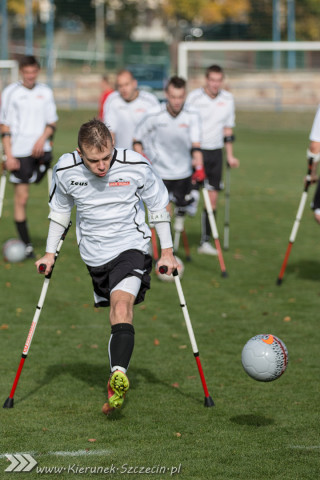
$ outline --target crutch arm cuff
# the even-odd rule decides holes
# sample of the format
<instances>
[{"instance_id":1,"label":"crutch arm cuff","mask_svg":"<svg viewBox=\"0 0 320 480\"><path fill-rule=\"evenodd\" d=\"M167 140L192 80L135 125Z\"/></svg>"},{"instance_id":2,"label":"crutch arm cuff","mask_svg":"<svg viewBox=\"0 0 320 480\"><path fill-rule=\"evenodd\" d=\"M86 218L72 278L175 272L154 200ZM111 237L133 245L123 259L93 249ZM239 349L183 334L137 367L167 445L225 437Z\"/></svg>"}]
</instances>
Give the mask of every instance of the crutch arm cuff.
<instances>
[{"instance_id":1,"label":"crutch arm cuff","mask_svg":"<svg viewBox=\"0 0 320 480\"><path fill-rule=\"evenodd\" d=\"M307 157L308 161L311 158L314 163L318 163L320 160L320 152L316 153L311 152L310 149L307 149Z\"/></svg>"}]
</instances>

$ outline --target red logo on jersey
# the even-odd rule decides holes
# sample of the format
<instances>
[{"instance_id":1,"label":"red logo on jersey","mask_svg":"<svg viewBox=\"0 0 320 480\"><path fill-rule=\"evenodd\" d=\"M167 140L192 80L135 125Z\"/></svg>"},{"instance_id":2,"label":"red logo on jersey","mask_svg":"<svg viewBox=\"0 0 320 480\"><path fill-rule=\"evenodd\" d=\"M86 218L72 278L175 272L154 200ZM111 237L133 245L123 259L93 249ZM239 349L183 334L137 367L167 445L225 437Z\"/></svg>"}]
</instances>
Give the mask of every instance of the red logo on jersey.
<instances>
[{"instance_id":1,"label":"red logo on jersey","mask_svg":"<svg viewBox=\"0 0 320 480\"><path fill-rule=\"evenodd\" d=\"M130 181L126 181L122 179L117 180L112 182L109 182L109 186L111 187L124 186L128 186L130 185Z\"/></svg>"},{"instance_id":2,"label":"red logo on jersey","mask_svg":"<svg viewBox=\"0 0 320 480\"><path fill-rule=\"evenodd\" d=\"M221 101L217 103L217 106L222 106L226 105L226 103L222 101Z\"/></svg>"},{"instance_id":3,"label":"red logo on jersey","mask_svg":"<svg viewBox=\"0 0 320 480\"><path fill-rule=\"evenodd\" d=\"M179 128L187 128L190 126L187 124L183 123L179 125Z\"/></svg>"},{"instance_id":4,"label":"red logo on jersey","mask_svg":"<svg viewBox=\"0 0 320 480\"><path fill-rule=\"evenodd\" d=\"M139 108L135 109L135 112L138 113L145 113L146 111L146 109L144 108Z\"/></svg>"}]
</instances>

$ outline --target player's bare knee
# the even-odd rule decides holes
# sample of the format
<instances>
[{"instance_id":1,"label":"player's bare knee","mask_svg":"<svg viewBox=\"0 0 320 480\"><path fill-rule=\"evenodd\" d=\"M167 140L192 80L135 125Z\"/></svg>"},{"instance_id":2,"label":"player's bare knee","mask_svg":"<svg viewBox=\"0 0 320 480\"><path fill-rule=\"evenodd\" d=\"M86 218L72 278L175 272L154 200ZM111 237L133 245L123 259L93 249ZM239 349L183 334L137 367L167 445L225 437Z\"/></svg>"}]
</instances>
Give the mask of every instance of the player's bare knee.
<instances>
[{"instance_id":1,"label":"player's bare knee","mask_svg":"<svg viewBox=\"0 0 320 480\"><path fill-rule=\"evenodd\" d=\"M132 323L133 313L132 305L128 302L120 299L121 300L116 300L111 306L110 314L110 318L111 324L122 323Z\"/></svg>"}]
</instances>

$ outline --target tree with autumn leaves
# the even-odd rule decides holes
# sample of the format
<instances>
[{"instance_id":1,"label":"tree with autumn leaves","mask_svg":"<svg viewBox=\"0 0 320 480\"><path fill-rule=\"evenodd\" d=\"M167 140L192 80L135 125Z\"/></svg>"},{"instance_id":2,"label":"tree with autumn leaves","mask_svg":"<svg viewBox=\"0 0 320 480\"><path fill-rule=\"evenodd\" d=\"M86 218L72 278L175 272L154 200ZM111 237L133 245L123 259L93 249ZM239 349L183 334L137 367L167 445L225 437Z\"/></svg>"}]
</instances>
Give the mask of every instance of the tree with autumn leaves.
<instances>
[{"instance_id":1,"label":"tree with autumn leaves","mask_svg":"<svg viewBox=\"0 0 320 480\"><path fill-rule=\"evenodd\" d=\"M127 36L137 23L143 11L162 17L165 24L170 20L176 22L183 19L190 25L200 25L221 24L228 21L245 23L249 24L250 40L270 40L272 36L272 0L266 0L139 0L101 0L105 2L107 12L115 12L116 23L120 23ZM320 40L320 0L296 0L295 4L296 10L296 40ZM92 26L95 20L94 9L94 0L79 1L75 0L55 0L56 14L57 21L61 16L72 15L79 16L85 25ZM8 0L8 9L9 13L20 16L25 15L25 0ZM286 40L286 31L287 27L286 18L287 0L280 0L281 8L281 14L282 40ZM33 9L36 14L39 9L39 0L33 0Z\"/></svg>"}]
</instances>

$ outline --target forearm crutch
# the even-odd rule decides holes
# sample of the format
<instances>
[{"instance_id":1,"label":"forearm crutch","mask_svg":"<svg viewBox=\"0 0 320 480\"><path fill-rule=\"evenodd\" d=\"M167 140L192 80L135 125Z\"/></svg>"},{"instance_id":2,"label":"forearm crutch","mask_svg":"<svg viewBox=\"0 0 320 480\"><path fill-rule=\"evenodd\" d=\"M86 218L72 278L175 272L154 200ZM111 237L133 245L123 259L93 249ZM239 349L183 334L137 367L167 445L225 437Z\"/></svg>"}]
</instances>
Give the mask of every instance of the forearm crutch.
<instances>
[{"instance_id":1,"label":"forearm crutch","mask_svg":"<svg viewBox=\"0 0 320 480\"><path fill-rule=\"evenodd\" d=\"M158 249L156 232L154 227L150 227L151 231L151 237L152 253L155 263L158 261L159 257Z\"/></svg>"},{"instance_id":2,"label":"forearm crutch","mask_svg":"<svg viewBox=\"0 0 320 480\"><path fill-rule=\"evenodd\" d=\"M2 169L0 181L0 219L2 215L2 214L4 198L6 186L7 177L6 175L6 171L4 167L2 167Z\"/></svg>"},{"instance_id":3,"label":"forearm crutch","mask_svg":"<svg viewBox=\"0 0 320 480\"><path fill-rule=\"evenodd\" d=\"M201 363L198 349L192 326L186 303L177 269L176 268L173 272L174 279L178 294L180 303L184 317L192 348L194 356L196 361L202 384L205 396L204 403L204 407L210 407L214 406L214 402L208 391L208 390ZM161 274L165 274L168 270L166 266L160 266L159 270Z\"/></svg>"},{"instance_id":4,"label":"forearm crutch","mask_svg":"<svg viewBox=\"0 0 320 480\"><path fill-rule=\"evenodd\" d=\"M307 198L309 186L311 185L311 174L313 162L313 158L309 158L308 162L308 166L307 177L306 175L304 190L302 194L297 213L293 226L289 239L289 241L285 256L281 268L276 284L280 286L282 284L282 280L285 272L290 253L298 231L304 210Z\"/></svg>"},{"instance_id":5,"label":"forearm crutch","mask_svg":"<svg viewBox=\"0 0 320 480\"><path fill-rule=\"evenodd\" d=\"M218 253L218 257L220 265L221 270L221 274L223 277L227 277L226 267L225 266L221 247L217 228L209 196L208 190L204 186L202 190L202 191L207 212L212 233L216 248Z\"/></svg>"},{"instance_id":6,"label":"forearm crutch","mask_svg":"<svg viewBox=\"0 0 320 480\"><path fill-rule=\"evenodd\" d=\"M24 347L19 365L13 384L9 397L6 400L2 408L13 408L14 404L14 396L21 373L30 348L31 344L45 299L47 291L54 267L62 245L68 231L71 225L71 221L68 226L65 230L62 235L55 253L54 263L50 273L46 275L44 281L40 296L31 325ZM38 267L40 272L44 272L46 268L46 265L42 264Z\"/></svg>"},{"instance_id":7,"label":"forearm crutch","mask_svg":"<svg viewBox=\"0 0 320 480\"><path fill-rule=\"evenodd\" d=\"M224 239L223 244L224 250L228 250L229 248L229 240L230 218L230 194L231 172L231 168L228 162L227 163L226 167L225 184L225 208L224 229Z\"/></svg>"}]
</instances>

